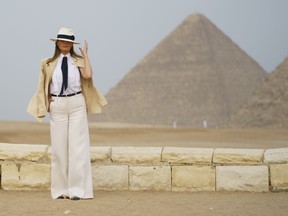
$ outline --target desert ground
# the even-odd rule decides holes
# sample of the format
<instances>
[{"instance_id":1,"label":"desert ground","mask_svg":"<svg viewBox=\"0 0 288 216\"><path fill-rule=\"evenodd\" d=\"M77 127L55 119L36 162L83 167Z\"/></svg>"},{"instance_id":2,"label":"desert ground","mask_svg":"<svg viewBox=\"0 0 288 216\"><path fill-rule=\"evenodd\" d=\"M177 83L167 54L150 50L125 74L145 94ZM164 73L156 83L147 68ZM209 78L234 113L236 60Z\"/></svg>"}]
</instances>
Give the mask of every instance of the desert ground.
<instances>
[{"instance_id":1,"label":"desert ground","mask_svg":"<svg viewBox=\"0 0 288 216\"><path fill-rule=\"evenodd\" d=\"M0 191L0 206L1 216L33 216L61 216L65 215L82 216L211 216L283 216L287 216L288 208L288 193L245 193L203 192L199 193L153 192L142 192L120 191L111 192L105 191L94 191L95 198L91 200L82 200L78 201L64 200L51 200L49 192L44 191L36 192L26 192L4 191Z\"/></svg>"},{"instance_id":2,"label":"desert ground","mask_svg":"<svg viewBox=\"0 0 288 216\"><path fill-rule=\"evenodd\" d=\"M233 128L178 128L166 127L138 126L126 124L118 124L90 123L90 140L92 146L147 146L160 147L165 146L182 147L217 148L275 148L288 147L288 129L264 128L243 129ZM6 143L29 144L50 144L50 136L49 123L25 122L0 122L0 143Z\"/></svg>"},{"instance_id":3,"label":"desert ground","mask_svg":"<svg viewBox=\"0 0 288 216\"><path fill-rule=\"evenodd\" d=\"M207 215L223 216L254 215L274 215L281 216L287 215L288 209L288 192L271 193L207 192L183 192L127 191L94 191L94 199L90 200L73 201L69 200L51 200L49 191L5 191L0 189L0 215L6 216L19 215L24 216L45 215L49 216L72 215L108 215L127 216L132 215L139 216L143 215L188 216L194 215L198 216ZM90 131L91 145L96 146L162 146L214 148L275 148L288 147L288 130L286 129L210 129L177 128L161 127L144 127L120 124L102 124L90 123ZM50 144L49 123L14 122L0 122L0 143L37 144Z\"/></svg>"}]
</instances>

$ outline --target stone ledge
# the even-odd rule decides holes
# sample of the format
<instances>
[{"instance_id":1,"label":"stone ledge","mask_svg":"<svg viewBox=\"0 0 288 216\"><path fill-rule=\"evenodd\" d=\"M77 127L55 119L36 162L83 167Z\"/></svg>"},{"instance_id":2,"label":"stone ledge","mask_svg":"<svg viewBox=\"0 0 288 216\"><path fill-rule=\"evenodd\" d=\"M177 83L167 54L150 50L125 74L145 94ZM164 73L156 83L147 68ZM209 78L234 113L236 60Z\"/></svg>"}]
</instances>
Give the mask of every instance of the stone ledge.
<instances>
[{"instance_id":1,"label":"stone ledge","mask_svg":"<svg viewBox=\"0 0 288 216\"><path fill-rule=\"evenodd\" d=\"M257 192L276 191L288 191L288 148L268 149L226 149L159 147L118 147L92 146L91 153L93 185L94 190L153 190L176 191L249 191ZM0 144L0 180L2 189L7 190L46 190L50 188L50 146L46 145Z\"/></svg>"},{"instance_id":2,"label":"stone ledge","mask_svg":"<svg viewBox=\"0 0 288 216\"><path fill-rule=\"evenodd\" d=\"M111 147L104 147L106 146L100 147L96 147L92 146L94 147L90 147L90 152L91 162L94 163L111 163L111 157L112 151Z\"/></svg>"},{"instance_id":3,"label":"stone ledge","mask_svg":"<svg viewBox=\"0 0 288 216\"><path fill-rule=\"evenodd\" d=\"M264 154L264 162L267 163L288 163L288 148L278 148L276 149L267 149Z\"/></svg>"},{"instance_id":4,"label":"stone ledge","mask_svg":"<svg viewBox=\"0 0 288 216\"><path fill-rule=\"evenodd\" d=\"M161 162L161 158L162 148L160 147L112 147L112 159L113 163L117 163L142 164L160 164Z\"/></svg>"},{"instance_id":5,"label":"stone ledge","mask_svg":"<svg viewBox=\"0 0 288 216\"><path fill-rule=\"evenodd\" d=\"M41 160L45 160L46 161L47 154L49 146L47 145L42 145L16 144L12 144L0 143L0 160L9 161L21 160L24 161L31 161L36 162Z\"/></svg>"},{"instance_id":6,"label":"stone ledge","mask_svg":"<svg viewBox=\"0 0 288 216\"><path fill-rule=\"evenodd\" d=\"M162 162L167 162L170 164L211 164L212 162L212 158L214 149L210 148L184 148L168 147L164 147L164 149L162 153Z\"/></svg>"},{"instance_id":7,"label":"stone ledge","mask_svg":"<svg viewBox=\"0 0 288 216\"><path fill-rule=\"evenodd\" d=\"M263 159L264 149L242 149L222 148L216 148L214 152L213 159L213 163L216 164L259 164L263 163Z\"/></svg>"}]
</instances>

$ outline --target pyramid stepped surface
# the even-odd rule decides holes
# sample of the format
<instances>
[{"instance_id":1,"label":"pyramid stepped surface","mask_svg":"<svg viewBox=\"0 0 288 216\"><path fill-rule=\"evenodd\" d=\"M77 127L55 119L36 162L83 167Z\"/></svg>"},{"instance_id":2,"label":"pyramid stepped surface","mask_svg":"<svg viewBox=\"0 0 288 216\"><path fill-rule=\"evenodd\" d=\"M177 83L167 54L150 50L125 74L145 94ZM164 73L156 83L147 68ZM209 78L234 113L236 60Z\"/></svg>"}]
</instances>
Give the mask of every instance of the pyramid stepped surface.
<instances>
[{"instance_id":1,"label":"pyramid stepped surface","mask_svg":"<svg viewBox=\"0 0 288 216\"><path fill-rule=\"evenodd\" d=\"M215 127L221 126L230 116L238 110L240 106L251 94L255 87L263 81L267 74L263 69L204 16L199 13L188 17L141 61L113 88L106 95L109 103L101 115L93 116L97 122L117 122L154 125L170 125L175 121L177 125L193 127L203 127L203 121L207 122L208 126Z\"/></svg>"},{"instance_id":2,"label":"pyramid stepped surface","mask_svg":"<svg viewBox=\"0 0 288 216\"><path fill-rule=\"evenodd\" d=\"M235 127L279 127L288 128L288 56L267 78L257 89L236 115L232 117L232 119L229 125Z\"/></svg>"}]
</instances>

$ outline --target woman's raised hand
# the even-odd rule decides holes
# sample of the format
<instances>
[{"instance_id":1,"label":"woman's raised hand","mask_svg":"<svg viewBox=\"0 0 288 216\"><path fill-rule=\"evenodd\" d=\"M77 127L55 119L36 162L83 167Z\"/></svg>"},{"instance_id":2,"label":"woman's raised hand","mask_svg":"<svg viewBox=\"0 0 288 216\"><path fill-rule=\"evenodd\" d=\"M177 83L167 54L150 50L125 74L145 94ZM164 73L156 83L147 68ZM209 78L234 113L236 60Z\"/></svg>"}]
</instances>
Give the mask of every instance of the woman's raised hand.
<instances>
[{"instance_id":1,"label":"woman's raised hand","mask_svg":"<svg viewBox=\"0 0 288 216\"><path fill-rule=\"evenodd\" d=\"M84 42L84 46L82 50L81 46L79 49L83 57L87 56L88 54L88 44L86 40Z\"/></svg>"}]
</instances>

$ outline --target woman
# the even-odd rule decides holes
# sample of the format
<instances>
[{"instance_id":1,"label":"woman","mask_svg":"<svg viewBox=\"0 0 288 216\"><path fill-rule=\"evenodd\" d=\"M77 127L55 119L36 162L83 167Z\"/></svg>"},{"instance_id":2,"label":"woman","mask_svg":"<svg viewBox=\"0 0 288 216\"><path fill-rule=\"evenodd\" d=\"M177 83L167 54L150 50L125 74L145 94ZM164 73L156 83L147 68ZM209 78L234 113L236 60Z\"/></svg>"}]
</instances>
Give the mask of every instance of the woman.
<instances>
[{"instance_id":1,"label":"woman","mask_svg":"<svg viewBox=\"0 0 288 216\"><path fill-rule=\"evenodd\" d=\"M87 113L97 113L101 112L101 107L107 104L107 102L103 95L93 86L91 65L88 56L88 45L86 41L83 49L79 48L82 56L75 53L73 45L79 43L75 41L74 33L71 29L61 28L58 33L57 38L50 39L55 42L55 51L53 57L42 60L40 73L37 91L28 105L27 112L40 121L50 112L51 153L51 194L53 199L60 199L69 198L72 200L86 199L93 198L92 176L91 171L89 130L88 126Z\"/></svg>"}]
</instances>

